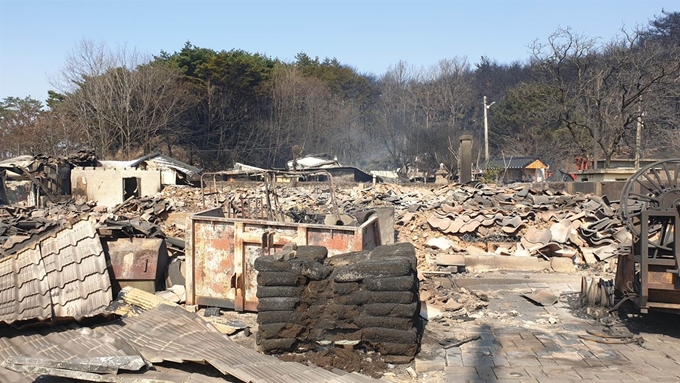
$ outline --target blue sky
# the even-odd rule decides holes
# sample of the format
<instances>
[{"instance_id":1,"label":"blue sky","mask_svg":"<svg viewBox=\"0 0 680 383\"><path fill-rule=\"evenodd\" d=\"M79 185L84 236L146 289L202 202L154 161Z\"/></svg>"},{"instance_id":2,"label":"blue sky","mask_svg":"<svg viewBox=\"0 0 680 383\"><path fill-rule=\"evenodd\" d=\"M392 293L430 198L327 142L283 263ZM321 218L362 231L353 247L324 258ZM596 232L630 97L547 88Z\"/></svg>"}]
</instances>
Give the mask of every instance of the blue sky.
<instances>
[{"instance_id":1,"label":"blue sky","mask_svg":"<svg viewBox=\"0 0 680 383\"><path fill-rule=\"evenodd\" d=\"M526 60L529 56L528 46L535 40L543 41L559 27L568 27L587 36L610 40L624 25L628 28L646 24L664 9L668 11L680 11L679 0L498 0L477 1L457 0L343 0L254 1L214 0L179 1L173 0L40 0L0 0L0 99L8 96L31 97L45 101L50 86L48 78L57 73L64 63L65 56L83 39L106 43L113 48L124 45L144 53L157 54L162 50L173 52L180 50L187 40L200 47L222 50L241 49L290 62L301 51L312 57L335 57L342 63L352 66L362 73L382 74L401 59L416 68L432 66L442 59L467 57L473 65L484 55L501 63Z\"/></svg>"}]
</instances>

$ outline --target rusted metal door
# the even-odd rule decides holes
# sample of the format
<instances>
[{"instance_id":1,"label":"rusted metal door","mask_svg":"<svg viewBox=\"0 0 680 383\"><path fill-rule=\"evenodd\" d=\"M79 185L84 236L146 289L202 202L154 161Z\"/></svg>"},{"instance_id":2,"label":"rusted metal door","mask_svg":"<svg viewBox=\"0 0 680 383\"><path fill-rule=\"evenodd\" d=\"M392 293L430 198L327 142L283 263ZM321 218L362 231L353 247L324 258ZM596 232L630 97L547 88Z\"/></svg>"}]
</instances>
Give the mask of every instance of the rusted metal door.
<instances>
[{"instance_id":1,"label":"rusted metal door","mask_svg":"<svg viewBox=\"0 0 680 383\"><path fill-rule=\"evenodd\" d=\"M220 208L199 213L189 218L187 236L187 304L232 308L238 311L257 311L257 272L253 266L255 258L262 256L269 256L289 242L299 245L319 245L327 247L330 256L343 253L373 248L381 243L377 216L371 217L359 227L284 223L272 221L224 218Z\"/></svg>"}]
</instances>

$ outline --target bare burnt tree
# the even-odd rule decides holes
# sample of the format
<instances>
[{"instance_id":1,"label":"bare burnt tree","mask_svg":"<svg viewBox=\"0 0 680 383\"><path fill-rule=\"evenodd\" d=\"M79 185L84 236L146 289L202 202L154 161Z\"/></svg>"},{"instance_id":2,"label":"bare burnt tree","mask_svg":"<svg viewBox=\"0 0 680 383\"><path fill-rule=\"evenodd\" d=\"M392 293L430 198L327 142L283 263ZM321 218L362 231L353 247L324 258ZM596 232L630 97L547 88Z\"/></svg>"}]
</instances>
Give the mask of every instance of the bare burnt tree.
<instances>
[{"instance_id":1,"label":"bare burnt tree","mask_svg":"<svg viewBox=\"0 0 680 383\"><path fill-rule=\"evenodd\" d=\"M643 144L644 152L650 158L661 158L676 157L680 155L680 74L675 81L671 81L657 92L646 97L642 101ZM649 26L639 31L642 36L639 45L644 48L652 45L661 52L658 56L667 61L678 61L680 54L680 12L670 12L662 11L662 15L649 22Z\"/></svg>"},{"instance_id":2,"label":"bare burnt tree","mask_svg":"<svg viewBox=\"0 0 680 383\"><path fill-rule=\"evenodd\" d=\"M414 139L413 135L417 127L415 98L412 86L415 81L413 77L413 70L404 62L399 62L380 78L381 93L377 108L377 119L375 132L389 158L390 165L406 171L409 165L414 162L416 153L412 151Z\"/></svg>"},{"instance_id":3,"label":"bare burnt tree","mask_svg":"<svg viewBox=\"0 0 680 383\"><path fill-rule=\"evenodd\" d=\"M449 170L456 170L458 160L449 149L449 140L457 142L464 129L461 121L469 116L473 102L473 81L472 72L467 60L455 58L441 61L425 73L418 88L417 97L421 120L419 127L422 131L423 145L420 151L426 153L431 162L427 165L431 169L437 169L440 163L444 163Z\"/></svg>"},{"instance_id":4,"label":"bare burnt tree","mask_svg":"<svg viewBox=\"0 0 680 383\"><path fill-rule=\"evenodd\" d=\"M39 123L41 135L40 136L43 147L41 153L54 156L65 156L86 147L83 132L74 121L70 113L64 104L57 107L53 107L43 113L40 118Z\"/></svg>"},{"instance_id":5,"label":"bare burnt tree","mask_svg":"<svg viewBox=\"0 0 680 383\"><path fill-rule=\"evenodd\" d=\"M534 43L533 50L537 65L559 91L560 118L575 141L586 135L592 140L591 159L596 160L601 154L605 161L605 166L609 166L612 156L622 152L626 136L634 129L641 114L640 100L661 91L675 81L680 70L680 60L672 62L663 59L664 52L656 46L638 46L639 33L629 33L606 44L598 44L596 40L574 34L570 29L560 29L548 38L548 44Z\"/></svg>"},{"instance_id":6,"label":"bare burnt tree","mask_svg":"<svg viewBox=\"0 0 680 383\"><path fill-rule=\"evenodd\" d=\"M372 155L371 151L366 149L371 147L367 144L369 137L364 128L360 108L354 102L339 103L337 109L330 133L330 142L334 151L345 165L359 166L364 160Z\"/></svg>"},{"instance_id":7,"label":"bare burnt tree","mask_svg":"<svg viewBox=\"0 0 680 383\"><path fill-rule=\"evenodd\" d=\"M128 157L141 153L149 152L157 141L158 134L175 126L182 110L186 107L185 96L179 86L179 73L166 67L149 64L150 59L133 51L122 48L115 52L108 49L106 45L84 40L67 57L66 62L60 74L53 83L65 96L64 103L72 115L75 123L85 132L89 145L101 156L116 155Z\"/></svg>"},{"instance_id":8,"label":"bare burnt tree","mask_svg":"<svg viewBox=\"0 0 680 383\"><path fill-rule=\"evenodd\" d=\"M282 164L290 155L290 149L291 145L297 145L306 153L333 150L333 144L330 139L333 134L333 128L337 126L338 106L328 88L323 82L316 78L303 75L299 69L293 66L281 66L277 70L272 79L270 91L272 101L268 127L271 149L268 162Z\"/></svg>"}]
</instances>

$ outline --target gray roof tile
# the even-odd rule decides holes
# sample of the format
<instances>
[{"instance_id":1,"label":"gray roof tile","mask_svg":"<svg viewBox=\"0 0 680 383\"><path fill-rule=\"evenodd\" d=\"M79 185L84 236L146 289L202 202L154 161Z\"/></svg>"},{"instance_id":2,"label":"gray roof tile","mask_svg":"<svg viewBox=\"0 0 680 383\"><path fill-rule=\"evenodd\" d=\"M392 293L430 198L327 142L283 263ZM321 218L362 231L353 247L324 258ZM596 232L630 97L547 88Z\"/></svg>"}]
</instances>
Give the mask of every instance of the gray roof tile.
<instances>
[{"instance_id":1,"label":"gray roof tile","mask_svg":"<svg viewBox=\"0 0 680 383\"><path fill-rule=\"evenodd\" d=\"M86 221L79 221L69 228L63 228L51 236L45 237L35 243L33 248L26 248L14 255L7 256L0 259L0 322L11 323L16 321L33 319L46 320L52 318L52 310L56 317L71 317L80 318L99 314L108 306L112 299L111 286L103 250L100 241L92 224Z\"/></svg>"},{"instance_id":2,"label":"gray roof tile","mask_svg":"<svg viewBox=\"0 0 680 383\"><path fill-rule=\"evenodd\" d=\"M496 168L521 169L525 169L524 168L529 165L533 162L539 159L538 157L522 156L524 157L516 157L496 158L490 159L487 163L483 164L485 169Z\"/></svg>"}]
</instances>

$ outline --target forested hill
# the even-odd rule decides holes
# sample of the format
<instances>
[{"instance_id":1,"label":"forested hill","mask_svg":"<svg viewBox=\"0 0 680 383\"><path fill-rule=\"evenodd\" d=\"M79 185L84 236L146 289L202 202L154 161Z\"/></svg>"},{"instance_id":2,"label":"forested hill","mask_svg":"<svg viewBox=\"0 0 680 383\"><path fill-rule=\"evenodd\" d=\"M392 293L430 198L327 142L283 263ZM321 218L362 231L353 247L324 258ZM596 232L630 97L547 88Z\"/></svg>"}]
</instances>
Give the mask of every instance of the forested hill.
<instances>
[{"instance_id":1,"label":"forested hill","mask_svg":"<svg viewBox=\"0 0 680 383\"><path fill-rule=\"evenodd\" d=\"M292 158L291 147L298 144L305 153L326 153L336 156L342 164L362 167L367 170L405 168L436 169L441 162L455 170L460 134L467 133L474 135L474 162L484 160L484 112L487 108L491 157L538 156L553 169L573 170L575 157L606 159L632 156L636 146L636 126L642 126L640 146L646 159L679 155L680 143L680 12L663 12L642 29L621 31L609 40L580 35L567 28L529 43L532 55L510 64L498 63L484 56L474 64L460 57L445 59L429 68L414 68L401 61L382 75L364 74L334 59L319 59L300 52L291 63L243 50L217 51L187 43L175 53L162 52L151 58L128 52L111 52L105 45L82 41L69 55L46 105L34 99L6 98L0 104L0 159L25 154L61 155L80 149L94 150L101 158L131 158L157 150L207 169L227 169L236 161L264 167L279 167Z\"/></svg>"}]
</instances>

